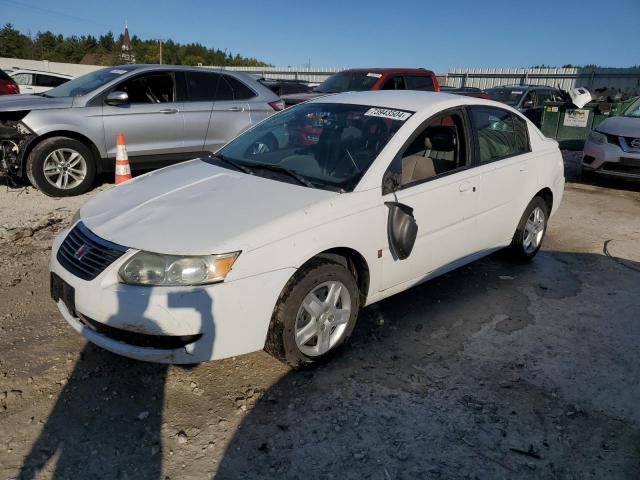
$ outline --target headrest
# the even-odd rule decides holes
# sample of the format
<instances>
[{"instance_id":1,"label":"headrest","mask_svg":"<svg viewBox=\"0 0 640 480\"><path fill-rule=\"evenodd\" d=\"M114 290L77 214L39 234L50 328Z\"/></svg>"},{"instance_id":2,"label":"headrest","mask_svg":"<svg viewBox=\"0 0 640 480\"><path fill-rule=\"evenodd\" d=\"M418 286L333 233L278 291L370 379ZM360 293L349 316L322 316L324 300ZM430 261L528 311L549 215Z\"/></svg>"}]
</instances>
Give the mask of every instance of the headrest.
<instances>
[{"instance_id":1,"label":"headrest","mask_svg":"<svg viewBox=\"0 0 640 480\"><path fill-rule=\"evenodd\" d=\"M456 138L455 129L451 127L441 126L431 126L426 129L425 136L425 147L430 150L443 151L452 151L456 149Z\"/></svg>"}]
</instances>

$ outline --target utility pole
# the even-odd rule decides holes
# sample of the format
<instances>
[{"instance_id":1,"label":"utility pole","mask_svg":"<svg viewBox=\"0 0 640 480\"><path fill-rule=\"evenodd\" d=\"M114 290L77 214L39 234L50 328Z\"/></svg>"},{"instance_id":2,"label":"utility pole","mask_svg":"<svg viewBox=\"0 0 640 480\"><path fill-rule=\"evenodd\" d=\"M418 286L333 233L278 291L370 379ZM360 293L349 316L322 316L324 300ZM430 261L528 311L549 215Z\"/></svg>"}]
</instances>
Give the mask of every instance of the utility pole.
<instances>
[{"instance_id":1,"label":"utility pole","mask_svg":"<svg viewBox=\"0 0 640 480\"><path fill-rule=\"evenodd\" d=\"M163 64L163 60L162 47L163 40L162 36L159 40L159 63L162 64Z\"/></svg>"}]
</instances>

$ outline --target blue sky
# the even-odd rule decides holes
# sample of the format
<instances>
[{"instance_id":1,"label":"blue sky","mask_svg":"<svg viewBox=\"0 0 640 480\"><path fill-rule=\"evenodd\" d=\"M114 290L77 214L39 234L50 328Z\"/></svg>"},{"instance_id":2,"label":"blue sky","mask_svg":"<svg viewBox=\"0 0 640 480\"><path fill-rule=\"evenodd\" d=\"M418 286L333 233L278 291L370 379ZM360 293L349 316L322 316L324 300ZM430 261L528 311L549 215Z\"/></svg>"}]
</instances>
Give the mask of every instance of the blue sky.
<instances>
[{"instance_id":1,"label":"blue sky","mask_svg":"<svg viewBox=\"0 0 640 480\"><path fill-rule=\"evenodd\" d=\"M10 22L21 31L49 30L67 35L100 34L110 29L119 34L127 20L130 32L145 38L168 37L180 42L196 42L258 58L278 66L302 66L311 60L311 66L385 66L424 67L443 72L452 67L529 66L540 64L559 66L568 63L619 67L640 64L640 0L574 0L492 1L364 0L240 0L124 1L65 0L61 2L30 0L0 0L0 24Z\"/></svg>"}]
</instances>

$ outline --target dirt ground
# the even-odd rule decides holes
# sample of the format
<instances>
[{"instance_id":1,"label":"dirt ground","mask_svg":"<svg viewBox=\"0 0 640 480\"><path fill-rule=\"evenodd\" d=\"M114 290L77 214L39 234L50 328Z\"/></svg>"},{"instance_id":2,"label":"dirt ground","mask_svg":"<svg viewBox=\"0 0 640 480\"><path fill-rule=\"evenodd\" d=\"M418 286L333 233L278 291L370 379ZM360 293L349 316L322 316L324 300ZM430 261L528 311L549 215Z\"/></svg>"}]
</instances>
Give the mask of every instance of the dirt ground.
<instances>
[{"instance_id":1,"label":"dirt ground","mask_svg":"<svg viewBox=\"0 0 640 480\"><path fill-rule=\"evenodd\" d=\"M59 200L48 199L32 189L0 189L0 478L109 479L293 478L320 479L640 479L640 186L608 184L604 187L569 183L559 213L551 222L543 250L531 264L515 266L499 253L363 310L351 341L331 362L310 371L294 372L262 352L188 368L147 364L118 357L87 343L66 325L49 297L47 264L51 240L88 196ZM567 174L571 177L576 167L567 156ZM26 230L15 239L15 226Z\"/></svg>"}]
</instances>

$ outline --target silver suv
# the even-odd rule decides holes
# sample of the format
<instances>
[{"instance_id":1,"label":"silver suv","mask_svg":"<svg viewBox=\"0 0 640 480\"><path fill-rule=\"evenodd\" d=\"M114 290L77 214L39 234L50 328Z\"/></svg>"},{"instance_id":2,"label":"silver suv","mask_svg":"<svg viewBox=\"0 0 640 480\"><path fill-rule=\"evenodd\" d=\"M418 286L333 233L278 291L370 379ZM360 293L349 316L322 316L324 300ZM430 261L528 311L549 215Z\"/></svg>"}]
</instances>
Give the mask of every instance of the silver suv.
<instances>
[{"instance_id":1,"label":"silver suv","mask_svg":"<svg viewBox=\"0 0 640 480\"><path fill-rule=\"evenodd\" d=\"M240 73L193 67L153 65L127 65L101 69L80 77L40 95L12 95L0 97L0 168L13 176L27 177L33 185L48 195L65 196L83 193L92 186L96 174L114 170L117 132L124 132L130 162L133 169L149 169L212 153L247 128L283 108L284 104L274 93L250 77Z\"/></svg>"}]
</instances>

